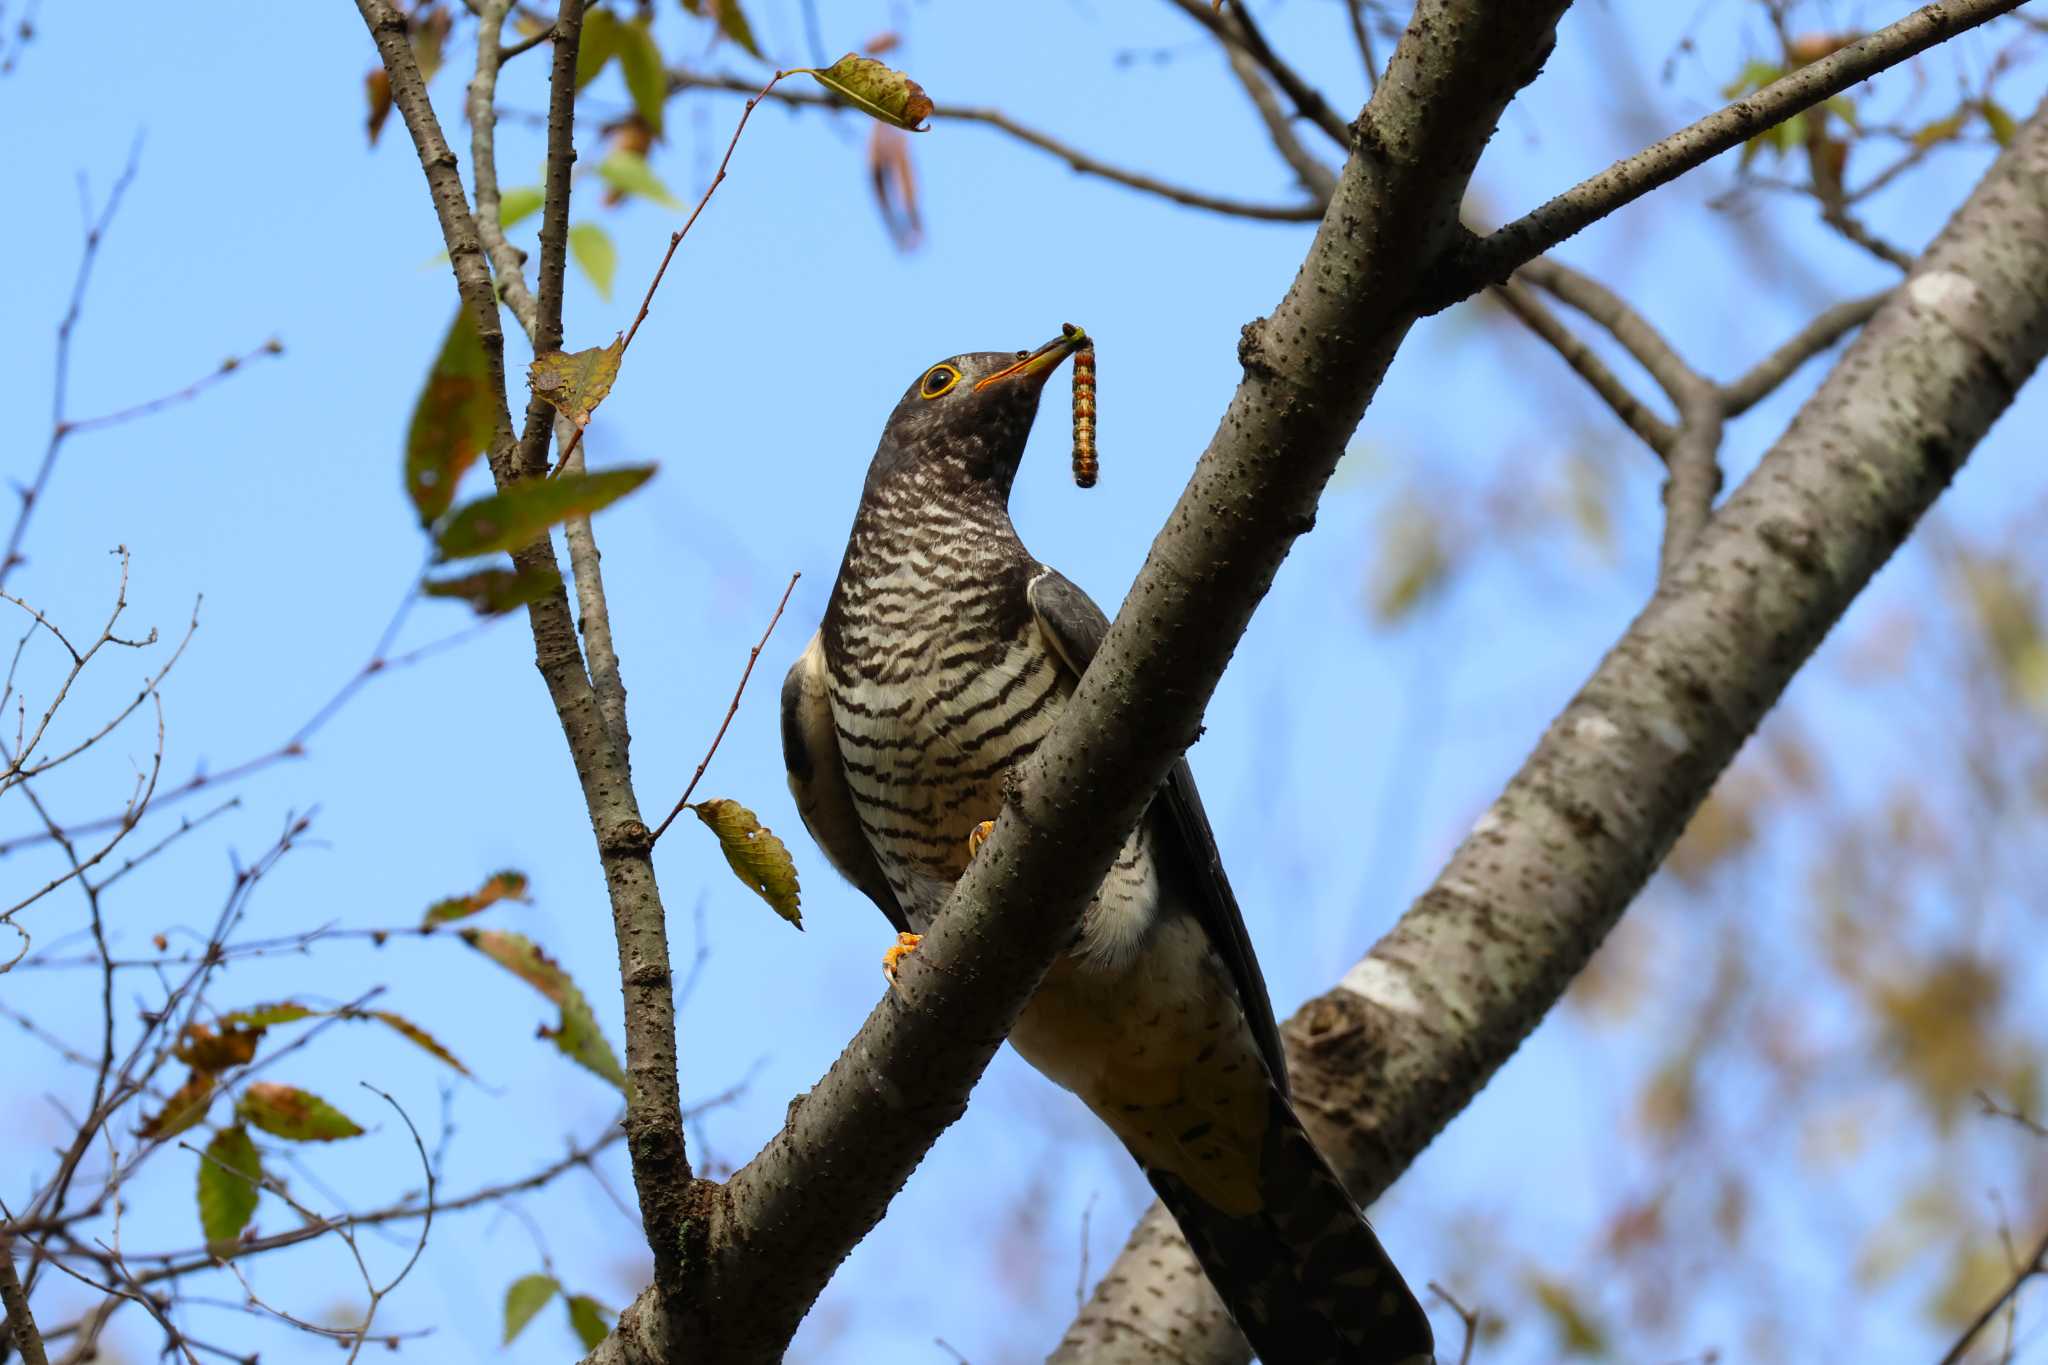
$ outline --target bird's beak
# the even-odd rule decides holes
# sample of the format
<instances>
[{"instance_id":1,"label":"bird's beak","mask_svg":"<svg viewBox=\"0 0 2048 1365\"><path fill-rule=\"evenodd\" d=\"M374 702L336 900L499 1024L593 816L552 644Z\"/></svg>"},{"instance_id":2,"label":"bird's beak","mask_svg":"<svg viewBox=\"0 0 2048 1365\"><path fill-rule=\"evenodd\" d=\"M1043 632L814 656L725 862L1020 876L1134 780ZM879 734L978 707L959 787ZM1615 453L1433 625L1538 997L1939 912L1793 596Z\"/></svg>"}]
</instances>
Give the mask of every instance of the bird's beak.
<instances>
[{"instance_id":1,"label":"bird's beak","mask_svg":"<svg viewBox=\"0 0 2048 1365\"><path fill-rule=\"evenodd\" d=\"M1070 324L1064 324L1061 336L1026 354L1014 364L977 382L974 387L977 392L996 384L1012 381L1026 381L1032 389L1041 388L1053 371L1069 356L1092 343L1083 330Z\"/></svg>"}]
</instances>

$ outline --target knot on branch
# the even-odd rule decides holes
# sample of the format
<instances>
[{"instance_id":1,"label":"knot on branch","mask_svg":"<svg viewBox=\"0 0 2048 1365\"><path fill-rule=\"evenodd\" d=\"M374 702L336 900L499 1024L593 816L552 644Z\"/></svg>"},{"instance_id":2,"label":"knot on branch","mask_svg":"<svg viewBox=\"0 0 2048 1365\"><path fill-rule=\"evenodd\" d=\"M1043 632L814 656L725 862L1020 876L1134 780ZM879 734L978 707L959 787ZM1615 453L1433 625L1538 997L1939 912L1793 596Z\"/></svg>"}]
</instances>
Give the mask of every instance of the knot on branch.
<instances>
[{"instance_id":1,"label":"knot on branch","mask_svg":"<svg viewBox=\"0 0 2048 1365\"><path fill-rule=\"evenodd\" d=\"M1512 271L1502 272L1499 279L1483 279L1478 237L1460 223L1451 228L1450 235L1418 277L1412 305L1418 316L1430 316L1470 297L1488 284L1505 285Z\"/></svg>"},{"instance_id":2,"label":"knot on branch","mask_svg":"<svg viewBox=\"0 0 2048 1365\"><path fill-rule=\"evenodd\" d=\"M1278 371L1271 357L1266 339L1267 319L1261 317L1247 323L1241 328L1238 356L1241 365L1247 374L1267 378L1276 376Z\"/></svg>"},{"instance_id":3,"label":"knot on branch","mask_svg":"<svg viewBox=\"0 0 2048 1365\"><path fill-rule=\"evenodd\" d=\"M606 860L628 857L646 858L650 855L654 845L653 833L641 821L630 819L600 830L598 840L600 853Z\"/></svg>"}]
</instances>

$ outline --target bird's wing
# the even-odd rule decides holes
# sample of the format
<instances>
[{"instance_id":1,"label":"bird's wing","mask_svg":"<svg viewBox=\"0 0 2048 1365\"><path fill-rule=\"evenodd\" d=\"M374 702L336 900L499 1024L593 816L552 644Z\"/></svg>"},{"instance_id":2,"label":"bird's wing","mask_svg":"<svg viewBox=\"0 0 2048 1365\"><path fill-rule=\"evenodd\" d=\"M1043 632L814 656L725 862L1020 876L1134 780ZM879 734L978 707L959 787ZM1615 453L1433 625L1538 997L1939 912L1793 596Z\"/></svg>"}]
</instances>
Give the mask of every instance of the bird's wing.
<instances>
[{"instance_id":1,"label":"bird's wing","mask_svg":"<svg viewBox=\"0 0 2048 1365\"><path fill-rule=\"evenodd\" d=\"M1211 942L1228 967L1240 1004L1260 1051L1283 1095L1287 1092L1286 1071L1277 1028L1268 993L1187 761L1176 761L1152 810L1163 870L1178 871L1191 890L1197 915ZM1054 651L1078 681L1106 635L1109 619L1087 594L1055 570L1041 567L1026 590L1038 624Z\"/></svg>"},{"instance_id":2,"label":"bird's wing","mask_svg":"<svg viewBox=\"0 0 2048 1365\"><path fill-rule=\"evenodd\" d=\"M826 686L825 663L820 635L815 634L789 671L782 690L781 729L789 785L806 828L835 868L873 901L899 933L911 928L876 860L860 824L846 782L835 723Z\"/></svg>"}]
</instances>

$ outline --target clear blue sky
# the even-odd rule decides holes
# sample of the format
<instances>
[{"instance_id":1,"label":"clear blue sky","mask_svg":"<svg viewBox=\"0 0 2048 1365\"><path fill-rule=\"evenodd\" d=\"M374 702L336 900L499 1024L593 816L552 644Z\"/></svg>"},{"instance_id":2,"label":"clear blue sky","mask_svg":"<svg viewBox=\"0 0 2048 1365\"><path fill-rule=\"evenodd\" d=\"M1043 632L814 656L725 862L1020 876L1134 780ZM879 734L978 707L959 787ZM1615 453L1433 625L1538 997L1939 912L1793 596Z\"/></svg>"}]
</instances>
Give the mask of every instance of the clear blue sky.
<instances>
[{"instance_id":1,"label":"clear blue sky","mask_svg":"<svg viewBox=\"0 0 2048 1365\"><path fill-rule=\"evenodd\" d=\"M750 128L725 185L685 246L587 444L596 463L659 461L660 477L598 523L629 690L642 803L665 811L697 762L789 573L804 576L702 791L745 801L791 841L805 882L805 934L793 933L728 876L701 830L679 828L657 857L682 963L699 903L710 960L681 1024L685 1097L749 1086L690 1132L697 1163L744 1162L873 1006L887 926L810 848L783 787L772 698L821 611L880 422L909 378L948 353L1035 344L1072 320L1100 339L1102 486L1074 490L1057 413L1040 428L1012 505L1028 544L1110 605L1121 596L1235 383L1238 327L1271 307L1295 273L1309 230L1209 218L1085 177L983 128L942 124L915 142L927 244L894 252L867 197L864 124L766 109ZM237 762L290 734L358 666L416 570L421 547L397 475L406 418L454 304L418 167L397 119L366 148L360 83L374 56L350 4L248 6L206 24L170 7L50 8L0 97L6 157L8 465L22 479L44 441L51 341L78 251L77 176L98 200L141 133L141 172L105 247L76 345L73 417L170 391L274 334L288 350L191 405L69 446L12 587L64 623L95 621L111 595L114 544L134 552L131 620L174 633L203 593L202 629L166 689L169 776ZM1646 594L1654 566L1657 478L1550 354L1464 307L1419 326L1372 411L1316 531L1297 548L1216 696L1194 763L1281 1012L1329 984L1405 906ZM536 904L493 914L537 938L574 973L619 1041L614 942L589 832L519 621L365 691L294 761L241 785L242 806L115 897L113 929L132 951L169 926L208 924L227 886L229 849L253 857L290 811L317 807L316 838L264 884L251 930L393 925L506 865L532 875ZM1007 1053L798 1335L795 1361L948 1361L938 1336L978 1365L1038 1358L1071 1311L1083 1250L1099 1272L1149 1196L1124 1155L1084 1112ZM1291 181L1201 35L1164 5L902 6L822 5L829 53L901 27L899 61L940 100L994 106L1118 162L1243 198L1287 200ZM1383 1203L1376 1220L1413 1281L1444 1277L1467 1253L1445 1211L1487 1207L1519 1244L1555 1237L1569 1278L1618 1174L1604 1149L1650 1041L1548 1024ZM222 1007L290 994L344 1000L376 984L483 1078L455 1088L444 1193L520 1174L608 1123L614 1096L531 1036L547 1012L526 989L451 942L339 946L235 967L214 996ZM1625 289L1706 369L1727 376L1828 302L1884 284L1885 271L1823 241L1799 206L1703 211L1734 175L1728 161L1586 233L1560 253ZM1510 114L1481 168L1473 215L1504 219L1711 106L1737 59L1725 17L1659 82L1690 6L1578 7L1541 82ZM353 1033L300 1055L281 1076L320 1089L378 1131L311 1160L323 1185L370 1206L416 1183L411 1145L358 1080L391 1090L432 1135L443 1078L400 1043ZM490 1212L449 1217L384 1321L437 1330L414 1359L495 1359L502 1289L541 1260L527 1227ZM1389 631L1365 611L1377 540L1411 488L1451 515L1471 566L1445 601ZM580 1175L526 1202L564 1279L618 1307L642 1281L637 1226ZM620 243L619 291L608 302L571 277L570 342L599 345L626 324L674 217L648 204L602 212L592 185L578 200ZM2041 493L2038 386L1986 444L1953 496L1964 523ZM1269 35L1348 110L1364 93L1337 4L1264 4ZM353 1300L345 1251L329 1244L250 1265L265 1297L312 1317ZM677 103L657 169L694 199L740 112L734 97ZM76 1090L47 1052L10 1033L0 1061L35 1170L62 1122L36 1095ZM168 1154L122 1230L134 1248L196 1243L186 1153ZM1893 237L1924 242L1983 164L1958 152L1883 210ZM1608 478L1617 539L1605 554L1561 528L1571 459ZM96 772L46 793L69 819L107 808L150 738L138 729ZM85 977L6 977L7 1004L82 1028ZM330 1347L198 1307L196 1333L261 1343L266 1360L324 1359ZM1781 427L1811 373L1730 433L1730 485ZM753 0L762 41L788 61L806 55L795 5ZM1869 1331L1909 1356L1932 1344L1907 1303L1881 1305ZM538 133L508 120L499 145L507 185L538 178ZM502 1359L560 1361L574 1344L551 1311ZM133 686L139 665L120 658L74 704L80 720ZM543 107L543 58L522 58L503 95L514 110ZM1728 1319L1710 1303L1657 1346L1699 1350ZM1488 1359L1546 1359L1552 1340L1525 1320ZM462 627L461 608L431 604L407 628L413 645ZM40 943L73 927L76 906L61 897L30 913ZM444 122L460 132L461 70L434 84ZM1782 1253L1803 1274L1828 1254L1808 1227ZM141 1359L152 1335L132 1313L113 1338ZM27 858L8 862L10 887L49 873ZM616 1152L606 1179L631 1200ZM624 106L612 76L593 98Z\"/></svg>"}]
</instances>

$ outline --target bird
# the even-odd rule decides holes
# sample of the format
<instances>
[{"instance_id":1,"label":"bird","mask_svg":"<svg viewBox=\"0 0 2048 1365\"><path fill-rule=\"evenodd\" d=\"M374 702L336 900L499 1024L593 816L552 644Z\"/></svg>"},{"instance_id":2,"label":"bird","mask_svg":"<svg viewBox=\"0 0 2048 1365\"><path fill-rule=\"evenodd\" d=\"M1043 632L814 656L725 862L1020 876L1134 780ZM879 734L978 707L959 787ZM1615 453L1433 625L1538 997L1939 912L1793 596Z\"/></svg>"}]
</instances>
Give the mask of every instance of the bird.
<instances>
[{"instance_id":1,"label":"bird","mask_svg":"<svg viewBox=\"0 0 2048 1365\"><path fill-rule=\"evenodd\" d=\"M925 368L890 413L866 478L840 569L819 628L785 676L780 723L790 788L804 824L831 864L879 908L900 936L884 958L891 975L942 906L1002 807L1008 775L1047 735L1107 632L1107 616L1078 586L1028 553L1011 519L1008 500L1044 386L1061 362L1093 341L1073 327L1033 351L964 353ZM1017 1020L1009 1041L1038 1071L1077 1095L1129 1149L1176 1220L1232 1316L1265 1365L1428 1365L1434 1354L1429 1319L1291 1107L1281 1040L1262 975L1186 759L1180 759L1115 859L1079 928Z\"/></svg>"}]
</instances>

